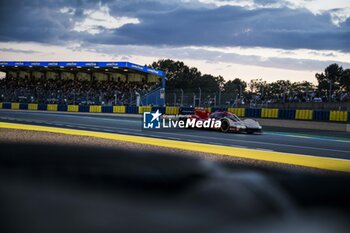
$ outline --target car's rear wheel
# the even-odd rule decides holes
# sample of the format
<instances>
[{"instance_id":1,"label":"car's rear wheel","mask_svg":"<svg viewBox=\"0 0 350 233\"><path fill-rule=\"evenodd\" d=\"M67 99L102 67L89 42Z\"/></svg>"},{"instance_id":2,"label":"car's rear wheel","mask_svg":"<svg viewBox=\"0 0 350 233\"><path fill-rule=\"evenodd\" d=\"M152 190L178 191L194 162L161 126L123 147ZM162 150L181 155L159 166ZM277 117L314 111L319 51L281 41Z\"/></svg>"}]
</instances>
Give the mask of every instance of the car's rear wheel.
<instances>
[{"instance_id":1,"label":"car's rear wheel","mask_svg":"<svg viewBox=\"0 0 350 233\"><path fill-rule=\"evenodd\" d=\"M230 128L229 122L226 120L222 120L221 123L221 127L220 128L221 132L228 132Z\"/></svg>"}]
</instances>

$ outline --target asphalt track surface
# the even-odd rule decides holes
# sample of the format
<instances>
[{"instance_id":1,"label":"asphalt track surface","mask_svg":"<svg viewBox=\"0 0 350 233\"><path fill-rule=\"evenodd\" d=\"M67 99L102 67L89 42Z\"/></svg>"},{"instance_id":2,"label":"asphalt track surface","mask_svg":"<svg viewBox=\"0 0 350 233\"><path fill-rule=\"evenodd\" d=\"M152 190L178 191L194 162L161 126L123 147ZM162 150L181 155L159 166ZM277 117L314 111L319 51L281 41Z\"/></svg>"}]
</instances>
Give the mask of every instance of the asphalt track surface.
<instances>
[{"instance_id":1,"label":"asphalt track surface","mask_svg":"<svg viewBox=\"0 0 350 233\"><path fill-rule=\"evenodd\" d=\"M350 133L339 132L309 131L306 132L295 130L279 128L265 128L263 133L251 135L246 134L224 133L207 130L179 129L146 130L142 129L142 118L125 115L126 116L115 116L99 114L87 115L87 114L50 112L23 111L7 110L0 110L0 121L35 125L50 126L74 129L80 129L93 131L133 135L168 139L172 140L196 142L217 145L221 145L244 148L281 152L327 157L338 158L350 160Z\"/></svg>"}]
</instances>

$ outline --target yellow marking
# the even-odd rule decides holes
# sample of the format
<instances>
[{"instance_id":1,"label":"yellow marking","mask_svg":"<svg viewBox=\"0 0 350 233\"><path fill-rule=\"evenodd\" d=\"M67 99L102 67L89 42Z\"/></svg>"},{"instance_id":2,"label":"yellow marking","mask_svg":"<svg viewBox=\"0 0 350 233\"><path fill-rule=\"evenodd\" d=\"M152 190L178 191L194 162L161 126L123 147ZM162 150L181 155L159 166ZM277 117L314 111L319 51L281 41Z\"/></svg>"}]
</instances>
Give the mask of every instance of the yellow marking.
<instances>
[{"instance_id":1,"label":"yellow marking","mask_svg":"<svg viewBox=\"0 0 350 233\"><path fill-rule=\"evenodd\" d=\"M86 136L112 140L151 145L155 146L186 150L200 152L244 158L286 164L310 167L315 168L335 171L350 172L350 160L340 159L334 158L313 156L307 155L258 150L241 148L226 146L213 145L200 143L196 143L180 141L164 139L136 136L109 133L70 129L51 127L31 125L0 122L0 128L26 130L56 133L78 136Z\"/></svg>"}]
</instances>

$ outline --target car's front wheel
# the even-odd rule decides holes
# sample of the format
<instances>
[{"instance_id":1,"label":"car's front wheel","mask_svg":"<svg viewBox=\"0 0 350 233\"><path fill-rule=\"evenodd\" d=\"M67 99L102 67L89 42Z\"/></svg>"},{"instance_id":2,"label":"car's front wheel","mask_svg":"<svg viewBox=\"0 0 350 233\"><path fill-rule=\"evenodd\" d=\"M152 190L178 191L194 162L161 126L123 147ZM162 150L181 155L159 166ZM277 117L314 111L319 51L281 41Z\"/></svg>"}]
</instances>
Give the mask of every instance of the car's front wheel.
<instances>
[{"instance_id":1,"label":"car's front wheel","mask_svg":"<svg viewBox=\"0 0 350 233\"><path fill-rule=\"evenodd\" d=\"M230 128L230 126L228 120L225 119L221 121L221 127L220 128L221 132L228 132Z\"/></svg>"}]
</instances>

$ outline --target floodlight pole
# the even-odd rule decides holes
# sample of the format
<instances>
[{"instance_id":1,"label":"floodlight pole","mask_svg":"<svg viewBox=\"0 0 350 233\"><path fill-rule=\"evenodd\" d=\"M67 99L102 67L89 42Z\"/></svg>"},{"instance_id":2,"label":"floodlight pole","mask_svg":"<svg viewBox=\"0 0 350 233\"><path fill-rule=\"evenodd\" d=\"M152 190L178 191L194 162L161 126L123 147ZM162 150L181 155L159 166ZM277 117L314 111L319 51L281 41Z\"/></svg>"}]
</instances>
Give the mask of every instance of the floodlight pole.
<instances>
[{"instance_id":1,"label":"floodlight pole","mask_svg":"<svg viewBox=\"0 0 350 233\"><path fill-rule=\"evenodd\" d=\"M181 108L183 105L183 101L184 93L183 89L179 89L181 90Z\"/></svg>"},{"instance_id":2,"label":"floodlight pole","mask_svg":"<svg viewBox=\"0 0 350 233\"><path fill-rule=\"evenodd\" d=\"M199 88L199 107L201 107L201 96L202 92L201 94L201 88L199 86L198 90Z\"/></svg>"}]
</instances>

